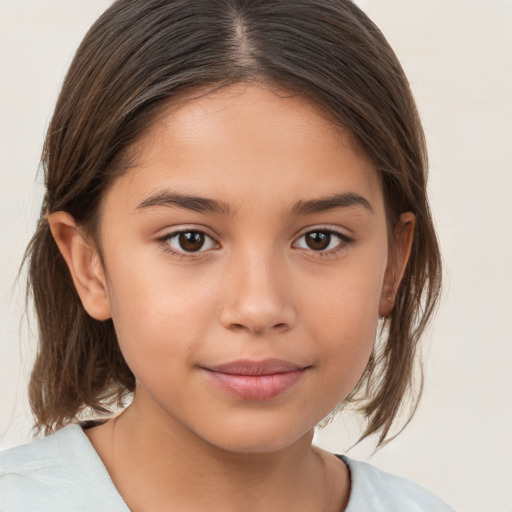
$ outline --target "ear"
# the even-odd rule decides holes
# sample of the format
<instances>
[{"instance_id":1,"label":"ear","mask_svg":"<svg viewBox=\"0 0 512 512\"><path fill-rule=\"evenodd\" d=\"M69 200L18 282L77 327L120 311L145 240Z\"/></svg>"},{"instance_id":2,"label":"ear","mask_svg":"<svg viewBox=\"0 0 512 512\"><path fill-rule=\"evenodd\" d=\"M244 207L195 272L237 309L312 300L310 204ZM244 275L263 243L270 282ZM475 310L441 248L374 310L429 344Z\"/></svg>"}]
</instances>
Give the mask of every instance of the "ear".
<instances>
[{"instance_id":1,"label":"ear","mask_svg":"<svg viewBox=\"0 0 512 512\"><path fill-rule=\"evenodd\" d=\"M111 318L111 309L103 266L97 248L85 235L82 229L78 226L71 215L62 211L48 215L48 220L52 234L69 269L73 282L84 307L90 316L98 320L106 320Z\"/></svg>"},{"instance_id":2,"label":"ear","mask_svg":"<svg viewBox=\"0 0 512 512\"><path fill-rule=\"evenodd\" d=\"M410 254L413 240L415 224L415 214L408 212L401 215L394 231L394 239L391 244L389 257L384 278L379 310L379 315L385 317L390 315L394 306L397 292L405 270Z\"/></svg>"}]
</instances>

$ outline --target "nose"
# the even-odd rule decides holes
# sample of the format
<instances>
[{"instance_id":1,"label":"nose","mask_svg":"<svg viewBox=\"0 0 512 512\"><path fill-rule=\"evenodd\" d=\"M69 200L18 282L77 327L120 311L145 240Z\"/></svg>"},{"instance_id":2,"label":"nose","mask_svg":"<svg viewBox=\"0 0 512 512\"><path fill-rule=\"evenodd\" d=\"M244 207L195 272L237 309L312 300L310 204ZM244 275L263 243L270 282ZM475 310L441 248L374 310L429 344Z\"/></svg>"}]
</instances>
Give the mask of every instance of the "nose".
<instances>
[{"instance_id":1,"label":"nose","mask_svg":"<svg viewBox=\"0 0 512 512\"><path fill-rule=\"evenodd\" d=\"M229 267L229 276L226 280L224 294L225 299L220 312L220 320L224 327L234 331L244 331L256 335L268 334L270 332L284 332L292 328L298 318L291 299L291 287L287 277L288 273L273 255L256 248L252 250L247 250L231 260Z\"/></svg>"}]
</instances>

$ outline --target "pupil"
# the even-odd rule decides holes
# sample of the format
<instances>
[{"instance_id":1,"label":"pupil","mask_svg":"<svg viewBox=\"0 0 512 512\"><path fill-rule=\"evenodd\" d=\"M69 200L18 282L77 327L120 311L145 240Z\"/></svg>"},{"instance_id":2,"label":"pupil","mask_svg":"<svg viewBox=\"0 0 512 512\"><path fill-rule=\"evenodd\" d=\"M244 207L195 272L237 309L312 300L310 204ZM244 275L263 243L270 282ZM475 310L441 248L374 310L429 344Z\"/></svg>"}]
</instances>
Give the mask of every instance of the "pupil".
<instances>
[{"instance_id":1,"label":"pupil","mask_svg":"<svg viewBox=\"0 0 512 512\"><path fill-rule=\"evenodd\" d=\"M204 234L199 232L187 232L179 234L179 243L182 249L189 252L194 252L200 250L204 244Z\"/></svg>"},{"instance_id":2,"label":"pupil","mask_svg":"<svg viewBox=\"0 0 512 512\"><path fill-rule=\"evenodd\" d=\"M324 232L311 232L306 235L306 242L309 248L313 250L317 250L317 251L326 249L329 245L331 240L331 234Z\"/></svg>"}]
</instances>

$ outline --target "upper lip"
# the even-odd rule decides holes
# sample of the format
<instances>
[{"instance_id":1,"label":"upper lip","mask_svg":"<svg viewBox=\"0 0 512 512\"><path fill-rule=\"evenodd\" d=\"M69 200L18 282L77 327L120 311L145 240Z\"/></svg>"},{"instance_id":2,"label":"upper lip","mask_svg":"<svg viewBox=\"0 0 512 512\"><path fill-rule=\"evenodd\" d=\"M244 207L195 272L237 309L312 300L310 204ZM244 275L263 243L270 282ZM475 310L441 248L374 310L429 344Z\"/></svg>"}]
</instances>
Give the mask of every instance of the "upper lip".
<instances>
[{"instance_id":1,"label":"upper lip","mask_svg":"<svg viewBox=\"0 0 512 512\"><path fill-rule=\"evenodd\" d=\"M227 363L205 367L208 370L221 373L237 375L258 376L271 375L279 373L283 373L302 370L308 367L291 362L278 359L268 359L266 360L259 361L245 360L239 360Z\"/></svg>"}]
</instances>

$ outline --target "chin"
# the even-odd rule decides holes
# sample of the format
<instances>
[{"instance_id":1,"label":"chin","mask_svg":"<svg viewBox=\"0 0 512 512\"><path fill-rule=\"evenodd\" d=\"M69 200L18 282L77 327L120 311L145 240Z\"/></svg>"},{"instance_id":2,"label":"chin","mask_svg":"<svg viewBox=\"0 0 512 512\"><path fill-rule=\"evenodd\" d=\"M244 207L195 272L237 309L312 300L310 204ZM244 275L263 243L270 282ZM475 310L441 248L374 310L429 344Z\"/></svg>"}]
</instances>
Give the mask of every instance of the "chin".
<instances>
[{"instance_id":1,"label":"chin","mask_svg":"<svg viewBox=\"0 0 512 512\"><path fill-rule=\"evenodd\" d=\"M238 443L237 440L231 440L225 443L217 444L217 447L227 452L235 454L258 455L270 454L279 452L285 449L292 444L295 440L284 442L286 441L277 441L274 439L252 439L242 438Z\"/></svg>"},{"instance_id":2,"label":"chin","mask_svg":"<svg viewBox=\"0 0 512 512\"><path fill-rule=\"evenodd\" d=\"M308 444L312 442L314 427L309 428L299 429L295 424L293 427L287 426L281 422L277 425L254 422L248 425L233 423L220 435L215 435L210 437L209 442L221 449L232 453L245 454L266 454L275 453L285 449L300 440Z\"/></svg>"}]
</instances>

